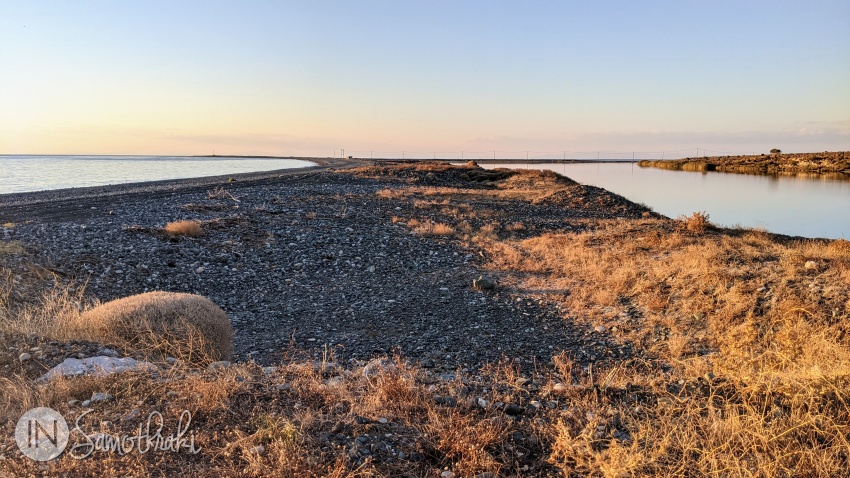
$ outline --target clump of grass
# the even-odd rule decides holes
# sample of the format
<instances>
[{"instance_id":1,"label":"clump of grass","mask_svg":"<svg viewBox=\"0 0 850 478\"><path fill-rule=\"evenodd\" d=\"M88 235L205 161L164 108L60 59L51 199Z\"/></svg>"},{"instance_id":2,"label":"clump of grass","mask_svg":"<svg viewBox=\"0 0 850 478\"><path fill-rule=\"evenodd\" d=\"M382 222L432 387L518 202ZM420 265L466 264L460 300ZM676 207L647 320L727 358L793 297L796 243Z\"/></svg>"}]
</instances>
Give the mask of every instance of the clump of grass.
<instances>
[{"instance_id":1,"label":"clump of grass","mask_svg":"<svg viewBox=\"0 0 850 478\"><path fill-rule=\"evenodd\" d=\"M229 360L232 354L233 329L227 316L222 309L204 297L192 294L155 291L122 298L97 306L81 314L74 322L79 329L88 331L98 339L108 338L110 342L125 343L139 349L156 351L199 363L220 360Z\"/></svg>"},{"instance_id":2,"label":"clump of grass","mask_svg":"<svg viewBox=\"0 0 850 478\"><path fill-rule=\"evenodd\" d=\"M685 229L696 234L703 234L712 226L709 220L709 215L704 212L694 212L691 216L687 216L680 219Z\"/></svg>"},{"instance_id":3,"label":"clump of grass","mask_svg":"<svg viewBox=\"0 0 850 478\"><path fill-rule=\"evenodd\" d=\"M511 232L517 232L526 230L526 227L524 223L520 222L514 222L505 226L504 230Z\"/></svg>"},{"instance_id":4,"label":"clump of grass","mask_svg":"<svg viewBox=\"0 0 850 478\"><path fill-rule=\"evenodd\" d=\"M0 254L19 255L25 253L25 249L19 241L0 241Z\"/></svg>"},{"instance_id":5,"label":"clump of grass","mask_svg":"<svg viewBox=\"0 0 850 478\"><path fill-rule=\"evenodd\" d=\"M417 234L428 236L445 236L455 234L455 229L451 226L447 224L430 221L422 222L414 219L409 221L408 222L408 226L413 227L413 231Z\"/></svg>"},{"instance_id":6,"label":"clump of grass","mask_svg":"<svg viewBox=\"0 0 850 478\"><path fill-rule=\"evenodd\" d=\"M163 229L165 233L171 236L176 236L197 237L203 234L203 231L201 225L198 221L186 220L178 220L180 221L169 222Z\"/></svg>"}]
</instances>

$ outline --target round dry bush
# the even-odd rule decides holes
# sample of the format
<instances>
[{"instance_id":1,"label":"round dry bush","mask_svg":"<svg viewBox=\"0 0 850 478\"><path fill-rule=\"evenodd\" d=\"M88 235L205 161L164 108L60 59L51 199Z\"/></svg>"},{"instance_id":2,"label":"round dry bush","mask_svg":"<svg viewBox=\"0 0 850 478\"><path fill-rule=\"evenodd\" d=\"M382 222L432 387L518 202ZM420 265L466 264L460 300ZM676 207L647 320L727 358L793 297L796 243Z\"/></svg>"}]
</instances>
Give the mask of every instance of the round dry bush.
<instances>
[{"instance_id":1,"label":"round dry bush","mask_svg":"<svg viewBox=\"0 0 850 478\"><path fill-rule=\"evenodd\" d=\"M114 300L95 307L81 314L78 325L96 340L123 342L132 347L173 356L195 363L200 363L230 359L232 355L233 328L225 312L213 302L202 296L192 294L155 291Z\"/></svg>"}]
</instances>

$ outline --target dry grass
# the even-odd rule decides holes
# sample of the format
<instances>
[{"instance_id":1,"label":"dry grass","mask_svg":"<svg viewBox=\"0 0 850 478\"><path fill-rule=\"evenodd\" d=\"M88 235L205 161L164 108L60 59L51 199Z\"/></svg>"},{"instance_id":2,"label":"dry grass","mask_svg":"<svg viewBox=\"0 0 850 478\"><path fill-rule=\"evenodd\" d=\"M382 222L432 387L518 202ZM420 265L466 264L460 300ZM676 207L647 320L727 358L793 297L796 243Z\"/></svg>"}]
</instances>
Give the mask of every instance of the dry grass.
<instances>
[{"instance_id":1,"label":"dry grass","mask_svg":"<svg viewBox=\"0 0 850 478\"><path fill-rule=\"evenodd\" d=\"M178 221L170 222L162 229L165 233L171 236L178 236L197 237L203 234L203 232L200 222L189 220L180 220Z\"/></svg>"},{"instance_id":2,"label":"dry grass","mask_svg":"<svg viewBox=\"0 0 850 478\"><path fill-rule=\"evenodd\" d=\"M87 334L96 340L125 344L133 348L171 355L195 363L230 359L232 352L233 329L227 316L222 309L206 298L191 294L156 291L130 296L102 304L84 312L72 320L71 326Z\"/></svg>"},{"instance_id":3,"label":"dry grass","mask_svg":"<svg viewBox=\"0 0 850 478\"><path fill-rule=\"evenodd\" d=\"M16 241L0 241L0 254L4 254L15 255L24 254L25 250L20 242Z\"/></svg>"},{"instance_id":4,"label":"dry grass","mask_svg":"<svg viewBox=\"0 0 850 478\"><path fill-rule=\"evenodd\" d=\"M709 215L704 212L694 212L691 216L683 217L679 219L683 224L685 229L693 233L702 234L706 232L706 230L712 227L709 221Z\"/></svg>"},{"instance_id":5,"label":"dry grass","mask_svg":"<svg viewBox=\"0 0 850 478\"><path fill-rule=\"evenodd\" d=\"M437 223L430 221L423 222L413 219L407 222L407 225L412 228L414 233L427 236L447 236L455 233L455 229L450 225L443 223Z\"/></svg>"},{"instance_id":6,"label":"dry grass","mask_svg":"<svg viewBox=\"0 0 850 478\"><path fill-rule=\"evenodd\" d=\"M249 364L208 373L179 366L167 369L163 381L132 373L109 379L87 378L60 381L50 387L36 387L27 377L5 374L0 379L0 420L6 437L22 411L34 405L52 406L72 418L67 400L88 398L92 391L109 391L116 400L97 409L97 418L129 432L137 423L120 419L131 409L158 410L173 424L182 409L191 409L201 454L105 456L79 462L64 456L50 465L49 475L384 476L437 476L445 467L462 477L487 472L500 476L846 476L850 456L850 241L793 241L761 231L727 230L710 227L704 214L703 228L689 228L688 222L654 219L574 220L568 229L528 237L535 228L534 218L524 218L520 229L500 215L498 199L540 203L557 197L581 204L610 201L555 177L517 173L490 189L415 188L387 189L381 197L440 201L460 196L475 207L476 223L449 214L444 206L417 210L428 218L391 218L413 230L433 231L438 224L463 233L449 233L482 252L507 288L537 291L541 299L562 309L566 326L577 330L604 324L606 339L633 345L635 353L626 360L580 364L564 353L552 357L552 369L527 384L510 362L494 364L477 379L460 374L455 382L442 382L397 358L376 376L365 377L360 366L349 370L330 364L285 360L273 374ZM83 308L79 291L59 290L41 301L23 305L0 293L0 330L47 331L55 337L72 337L77 331L63 326ZM0 285L28 298L35 295L23 289L43 283L47 273L35 267L29 276L2 271ZM0 471L16 477L39 474L38 464L15 457L0 461ZM491 404L497 402L519 404L526 411L516 420ZM455 399L457 406L437 405L434 394ZM478 396L490 403L485 409L476 405Z\"/></svg>"},{"instance_id":7,"label":"dry grass","mask_svg":"<svg viewBox=\"0 0 850 478\"><path fill-rule=\"evenodd\" d=\"M486 245L496 269L529 273L524 285L530 288L568 289L572 293L549 298L568 307L570 321L588 317L617 329L618 338L648 351L668 367L667 371L624 370L632 384L642 382L656 402L641 405L642 413L635 414L628 403L612 403L607 413L618 417L633 438L628 446L596 436L594 427L578 428L560 425L551 459L569 473L632 473L674 476L684 472L707 476L721 470L734 475L773 476L835 476L848 464L850 423L850 324L847 319L850 308L850 257L843 242L787 242L762 233L724 233L705 236L705 228L669 229L663 221L609 222L607 226L582 234L549 234L517 242L492 241ZM816 271L804 267L810 261L824 265ZM704 225L702 214L694 221Z\"/></svg>"}]
</instances>

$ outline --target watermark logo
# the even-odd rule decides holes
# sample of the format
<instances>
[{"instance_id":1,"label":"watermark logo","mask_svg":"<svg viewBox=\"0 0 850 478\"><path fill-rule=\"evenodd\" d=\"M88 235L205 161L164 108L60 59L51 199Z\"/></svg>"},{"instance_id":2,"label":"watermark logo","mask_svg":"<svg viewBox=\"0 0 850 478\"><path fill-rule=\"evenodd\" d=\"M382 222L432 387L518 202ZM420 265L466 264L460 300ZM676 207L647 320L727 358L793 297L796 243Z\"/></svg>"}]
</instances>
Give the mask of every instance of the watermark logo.
<instances>
[{"instance_id":1,"label":"watermark logo","mask_svg":"<svg viewBox=\"0 0 850 478\"><path fill-rule=\"evenodd\" d=\"M15 437L18 447L25 456L37 461L48 461L60 456L69 442L69 429L67 423L60 413L48 407L39 407L28 410L18 421L15 430Z\"/></svg>"},{"instance_id":2,"label":"watermark logo","mask_svg":"<svg viewBox=\"0 0 850 478\"><path fill-rule=\"evenodd\" d=\"M141 454L152 452L185 452L197 455L200 451L195 442L195 432L190 430L192 416L190 411L184 409L177 420L175 432L169 434L165 432L165 421L163 415L157 411L151 412L146 421L139 424L135 434L109 434L101 431L88 433L84 431L83 420L94 410L88 410L80 414L74 423L74 428L70 430L66 421L57 411L47 407L39 407L27 411L18 421L15 431L15 438L19 448L25 456L37 461L48 461L58 457L67 449L69 457L80 460L87 458L95 452L113 453L121 456L134 452ZM76 434L74 442L69 445L70 434Z\"/></svg>"}]
</instances>

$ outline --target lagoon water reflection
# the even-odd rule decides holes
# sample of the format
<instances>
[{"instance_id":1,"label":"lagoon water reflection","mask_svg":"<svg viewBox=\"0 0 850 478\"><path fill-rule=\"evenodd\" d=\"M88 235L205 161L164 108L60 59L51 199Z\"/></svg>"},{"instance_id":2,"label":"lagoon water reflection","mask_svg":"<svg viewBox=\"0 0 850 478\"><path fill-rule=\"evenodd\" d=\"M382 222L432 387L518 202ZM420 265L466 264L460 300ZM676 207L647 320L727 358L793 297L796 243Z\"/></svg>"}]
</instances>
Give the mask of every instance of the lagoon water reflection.
<instances>
[{"instance_id":1,"label":"lagoon water reflection","mask_svg":"<svg viewBox=\"0 0 850 478\"><path fill-rule=\"evenodd\" d=\"M497 167L550 169L567 176L581 183L601 187L621 195L633 201L646 204L656 211L669 217L676 217L698 211L706 211L713 223L726 226L740 225L745 227L762 228L772 232L805 237L850 238L850 181L824 177L815 179L808 177L767 176L711 172L705 173L644 168L632 163L581 163L577 164L501 164ZM482 161L481 166L489 168L494 166Z\"/></svg>"}]
</instances>

